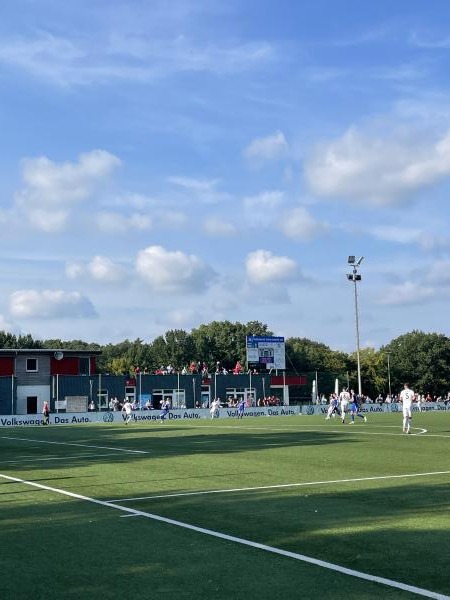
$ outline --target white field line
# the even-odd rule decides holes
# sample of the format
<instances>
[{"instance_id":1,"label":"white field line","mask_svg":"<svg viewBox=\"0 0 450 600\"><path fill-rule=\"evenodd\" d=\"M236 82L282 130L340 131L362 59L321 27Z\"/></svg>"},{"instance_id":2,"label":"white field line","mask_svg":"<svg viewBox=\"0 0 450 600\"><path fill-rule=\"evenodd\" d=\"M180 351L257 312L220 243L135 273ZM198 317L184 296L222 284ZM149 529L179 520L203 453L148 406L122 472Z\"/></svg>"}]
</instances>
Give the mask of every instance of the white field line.
<instances>
[{"instance_id":1,"label":"white field line","mask_svg":"<svg viewBox=\"0 0 450 600\"><path fill-rule=\"evenodd\" d=\"M348 433L352 434L356 433L364 435L381 435L399 436L404 437L404 433L399 431L399 433L388 433L367 431L365 426L361 424L364 428L364 429L345 427L350 423L348 422L338 430L329 429L329 425L324 424L322 425L314 425L298 424L294 426L288 425L284 427L258 427L242 425L190 425L189 429L203 429L210 428L215 429L220 428L242 430L278 431L285 431L289 430L301 432L303 428L307 429L310 431L326 429L330 433ZM423 428L411 427L419 432L411 435L421 435L425 434L429 431ZM390 428L401 429L401 427L396 425L376 425L377 428ZM442 435L435 434L434 437L450 437Z\"/></svg>"},{"instance_id":2,"label":"white field line","mask_svg":"<svg viewBox=\"0 0 450 600\"><path fill-rule=\"evenodd\" d=\"M49 444L80 447L109 450L117 452L124 452L138 454L147 454L150 452L139 450L133 450L121 448L92 445L79 443L61 442L45 440L40 440L28 438L21 438L13 436L0 436L0 439L4 439L11 440L32 442L34 443Z\"/></svg>"},{"instance_id":3,"label":"white field line","mask_svg":"<svg viewBox=\"0 0 450 600\"><path fill-rule=\"evenodd\" d=\"M111 452L106 454L82 454L70 456L56 457L23 458L19 459L12 460L0 461L0 464L25 464L31 462L51 461L55 461L77 459L87 459L100 457L113 456L117 456Z\"/></svg>"},{"instance_id":4,"label":"white field line","mask_svg":"<svg viewBox=\"0 0 450 600\"><path fill-rule=\"evenodd\" d=\"M0 478L27 485L98 505L115 509L127 513L175 526L223 540L290 558L364 580L409 592L425 597L437 600L450 600L449 596L389 579L369 574L301 554L288 551L219 532L150 513L133 509L109 502L103 501L71 492L18 478L5 475L0 473Z\"/></svg>"},{"instance_id":5,"label":"white field line","mask_svg":"<svg viewBox=\"0 0 450 600\"><path fill-rule=\"evenodd\" d=\"M301 487L334 484L348 483L370 481L396 479L422 477L438 475L450 474L450 470L446 471L420 473L380 476L345 479L283 484L227 489L204 490L192 492L173 493L139 497L113 499L105 502L125 502L154 499L168 498L190 496L216 494L234 493L263 490Z\"/></svg>"}]
</instances>

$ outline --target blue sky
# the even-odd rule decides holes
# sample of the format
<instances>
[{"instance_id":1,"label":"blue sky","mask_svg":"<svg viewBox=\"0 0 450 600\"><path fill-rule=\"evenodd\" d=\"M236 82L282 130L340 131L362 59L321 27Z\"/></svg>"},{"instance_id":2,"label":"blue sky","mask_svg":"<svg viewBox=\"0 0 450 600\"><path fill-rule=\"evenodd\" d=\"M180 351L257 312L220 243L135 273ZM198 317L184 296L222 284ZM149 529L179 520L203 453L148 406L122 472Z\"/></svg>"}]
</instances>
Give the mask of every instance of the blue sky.
<instances>
[{"instance_id":1,"label":"blue sky","mask_svg":"<svg viewBox=\"0 0 450 600\"><path fill-rule=\"evenodd\" d=\"M346 278L348 255L364 256L359 289L361 345L377 347L412 329L450 333L446 316L450 283L450 244L448 200L450 189L450 7L447 2L280 1L156 0L109 1L3 0L0 9L0 224L1 230L0 329L46 338L79 339L104 343L139 337L147 341L171 328L192 328L212 320L263 321L278 335L307 337L349 352L355 347L353 290Z\"/></svg>"}]
</instances>

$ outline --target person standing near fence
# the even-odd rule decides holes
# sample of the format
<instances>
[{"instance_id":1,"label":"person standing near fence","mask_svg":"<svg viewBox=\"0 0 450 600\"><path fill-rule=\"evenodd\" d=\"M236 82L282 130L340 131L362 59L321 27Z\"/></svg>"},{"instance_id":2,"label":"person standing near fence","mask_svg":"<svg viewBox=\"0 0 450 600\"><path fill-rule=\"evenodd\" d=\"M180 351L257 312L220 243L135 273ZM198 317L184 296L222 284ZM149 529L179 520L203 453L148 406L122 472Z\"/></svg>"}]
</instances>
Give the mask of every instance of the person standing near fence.
<instances>
[{"instance_id":1,"label":"person standing near fence","mask_svg":"<svg viewBox=\"0 0 450 600\"><path fill-rule=\"evenodd\" d=\"M44 401L42 412L43 416L43 424L45 425L49 425L50 421L49 419L50 415L50 411L48 402L46 401Z\"/></svg>"}]
</instances>

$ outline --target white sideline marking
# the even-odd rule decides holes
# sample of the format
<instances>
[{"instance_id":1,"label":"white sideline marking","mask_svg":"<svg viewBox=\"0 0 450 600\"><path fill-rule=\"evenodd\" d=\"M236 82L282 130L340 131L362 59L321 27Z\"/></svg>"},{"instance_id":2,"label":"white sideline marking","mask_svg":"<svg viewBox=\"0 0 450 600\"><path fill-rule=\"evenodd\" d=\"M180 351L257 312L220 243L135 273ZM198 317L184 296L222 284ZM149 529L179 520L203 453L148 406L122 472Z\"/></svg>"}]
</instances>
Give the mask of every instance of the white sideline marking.
<instances>
[{"instance_id":1,"label":"white sideline marking","mask_svg":"<svg viewBox=\"0 0 450 600\"><path fill-rule=\"evenodd\" d=\"M116 456L111 453L106 454L83 454L70 456L58 457L50 457L28 458L23 458L14 460L0 461L0 464L25 464L30 462L51 461L78 459L87 459L101 457L112 456Z\"/></svg>"},{"instance_id":2,"label":"white sideline marking","mask_svg":"<svg viewBox=\"0 0 450 600\"><path fill-rule=\"evenodd\" d=\"M143 497L123 498L112 500L106 502L123 502L165 498L213 494L226 493L232 493L259 490L287 488L332 484L392 479L421 477L446 474L450 474L450 471L445 471L421 473L381 476L322 481L296 483L249 487L242 488L209 490L190 492L167 494L148 496Z\"/></svg>"},{"instance_id":3,"label":"white sideline marking","mask_svg":"<svg viewBox=\"0 0 450 600\"><path fill-rule=\"evenodd\" d=\"M60 489L6 475L0 473L0 477L8 480L38 488L73 498L125 512L131 515L140 516L200 533L231 542L290 558L310 564L369 581L437 600L450 600L450 596L445 595L385 578L372 575L301 554L288 551L219 532L150 513L133 509L128 507L124 507L114 503L103 501Z\"/></svg>"},{"instance_id":4,"label":"white sideline marking","mask_svg":"<svg viewBox=\"0 0 450 600\"><path fill-rule=\"evenodd\" d=\"M63 442L52 441L46 440L39 440L28 438L22 438L10 436L0 436L0 439L16 440L21 441L26 441L36 443L48 444L73 446L90 448L99 449L104 449L113 451L118 452L124 452L140 454L148 454L147 451L108 447L77 443Z\"/></svg>"},{"instance_id":5,"label":"white sideline marking","mask_svg":"<svg viewBox=\"0 0 450 600\"><path fill-rule=\"evenodd\" d=\"M245 426L216 425L217 426L207 425L199 426L191 425L190 428L197 428L201 429L210 428L216 429L218 428L254 430L269 431L283 431L302 432L302 428L306 428L311 431L326 429L327 433L348 433L353 434L357 433L363 435L398 436L404 437L404 433L399 431L398 433L367 431L365 427L362 429L351 429L346 427L350 421L348 421L338 430L328 429L329 425L309 425L303 424L295 426L287 426L282 428ZM412 430L416 428L419 432L411 435L421 435L427 433L427 429L410 427ZM384 426L375 425L378 428L390 428L401 429L401 426L396 425ZM450 436L437 436L437 434L433 437L450 437Z\"/></svg>"}]
</instances>

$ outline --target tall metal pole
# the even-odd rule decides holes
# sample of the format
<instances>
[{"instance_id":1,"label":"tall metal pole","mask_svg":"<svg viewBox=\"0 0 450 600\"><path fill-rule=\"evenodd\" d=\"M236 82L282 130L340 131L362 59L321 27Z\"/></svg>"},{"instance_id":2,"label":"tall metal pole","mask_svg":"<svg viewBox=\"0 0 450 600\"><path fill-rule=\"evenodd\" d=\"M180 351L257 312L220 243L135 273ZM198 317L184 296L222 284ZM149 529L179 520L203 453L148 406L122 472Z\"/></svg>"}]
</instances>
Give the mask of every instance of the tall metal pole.
<instances>
[{"instance_id":1,"label":"tall metal pole","mask_svg":"<svg viewBox=\"0 0 450 600\"><path fill-rule=\"evenodd\" d=\"M354 287L355 318L356 330L356 338L357 360L358 382L358 393L361 397L362 392L361 377L360 350L359 320L358 307L358 303L357 282L361 280L361 276L358 272L358 269L363 259L362 255L358 260L355 260L355 256L348 256L348 264L352 266L353 270L351 274L347 274L347 278L349 281L353 281Z\"/></svg>"},{"instance_id":2,"label":"tall metal pole","mask_svg":"<svg viewBox=\"0 0 450 600\"><path fill-rule=\"evenodd\" d=\"M356 332L357 354L357 360L358 382L358 393L360 397L362 393L361 377L360 356L360 345L359 324L358 305L357 284L356 273L357 273L355 266L353 269L354 292L355 302L355 312Z\"/></svg>"},{"instance_id":3,"label":"tall metal pole","mask_svg":"<svg viewBox=\"0 0 450 600\"><path fill-rule=\"evenodd\" d=\"M388 351L387 356L388 375L388 385L389 397L391 398L391 383L390 364L390 354Z\"/></svg>"}]
</instances>

